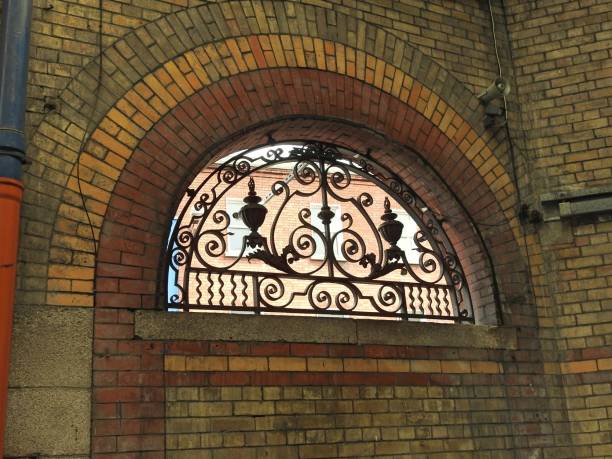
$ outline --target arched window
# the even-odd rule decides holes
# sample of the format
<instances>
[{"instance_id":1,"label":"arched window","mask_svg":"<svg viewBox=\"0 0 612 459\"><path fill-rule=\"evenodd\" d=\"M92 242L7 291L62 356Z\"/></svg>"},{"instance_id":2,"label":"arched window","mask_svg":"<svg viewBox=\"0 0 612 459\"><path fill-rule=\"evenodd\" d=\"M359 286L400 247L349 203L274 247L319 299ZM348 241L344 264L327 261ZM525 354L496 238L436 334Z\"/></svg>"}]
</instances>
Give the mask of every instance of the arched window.
<instances>
[{"instance_id":1,"label":"arched window","mask_svg":"<svg viewBox=\"0 0 612 459\"><path fill-rule=\"evenodd\" d=\"M261 314L323 314L439 321L474 322L470 294L460 262L438 218L415 192L392 172L357 152L324 143L297 143L271 146L238 152L206 167L189 186L179 205L169 238L166 259L167 290L166 297L168 309L247 312Z\"/></svg>"}]
</instances>

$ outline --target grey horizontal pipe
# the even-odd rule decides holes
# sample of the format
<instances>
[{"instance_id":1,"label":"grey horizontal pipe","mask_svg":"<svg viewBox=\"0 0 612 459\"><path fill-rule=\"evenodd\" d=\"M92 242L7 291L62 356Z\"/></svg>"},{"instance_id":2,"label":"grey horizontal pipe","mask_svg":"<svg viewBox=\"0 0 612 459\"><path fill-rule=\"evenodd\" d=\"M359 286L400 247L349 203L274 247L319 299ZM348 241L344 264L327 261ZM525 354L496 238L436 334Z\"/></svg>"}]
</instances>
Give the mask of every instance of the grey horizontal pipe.
<instances>
[{"instance_id":1,"label":"grey horizontal pipe","mask_svg":"<svg viewBox=\"0 0 612 459\"><path fill-rule=\"evenodd\" d=\"M27 77L32 7L32 0L3 0L2 9L2 19L0 31L0 177L6 177L20 180L22 173L22 165L25 160L26 143L24 131Z\"/></svg>"}]
</instances>

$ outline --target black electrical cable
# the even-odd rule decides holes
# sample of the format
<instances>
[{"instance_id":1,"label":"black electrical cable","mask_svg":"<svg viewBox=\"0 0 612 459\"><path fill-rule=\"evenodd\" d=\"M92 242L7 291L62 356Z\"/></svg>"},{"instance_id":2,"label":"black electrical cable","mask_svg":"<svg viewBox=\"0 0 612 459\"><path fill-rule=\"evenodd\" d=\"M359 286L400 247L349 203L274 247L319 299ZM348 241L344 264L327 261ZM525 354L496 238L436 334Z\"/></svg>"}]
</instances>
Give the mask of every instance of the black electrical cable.
<instances>
[{"instance_id":1,"label":"black electrical cable","mask_svg":"<svg viewBox=\"0 0 612 459\"><path fill-rule=\"evenodd\" d=\"M507 142L508 142L513 184L516 190L517 196L517 215L523 202L518 179L518 174L516 162L516 156L514 143L511 134L508 121L507 97L503 95L504 109L504 124ZM519 218L521 229L521 237L524 247L526 255L527 271L527 284L530 292L534 293L532 280L533 270L531 264L528 241L527 240L527 222L523 219ZM499 74L502 78L502 70L501 61L499 56L496 36L495 31L495 22L492 9L491 0L488 0L488 2L495 53ZM502 0L501 4L504 16L506 15L504 2Z\"/></svg>"},{"instance_id":2,"label":"black electrical cable","mask_svg":"<svg viewBox=\"0 0 612 459\"><path fill-rule=\"evenodd\" d=\"M103 0L98 0L98 27L97 42L99 59L98 66L98 72L96 86L93 92L94 100L90 112L88 116L84 134L81 140L78 153L76 165L76 174L78 190L82 205L85 212L92 237L92 241L94 246L94 258L97 257L99 246L91 216L87 207L85 197L82 189L80 169L81 167L81 159L86 142L89 138L90 132L99 100L99 95L101 86L103 70L103 59L102 46L103 28L102 24L103 14Z\"/></svg>"}]
</instances>

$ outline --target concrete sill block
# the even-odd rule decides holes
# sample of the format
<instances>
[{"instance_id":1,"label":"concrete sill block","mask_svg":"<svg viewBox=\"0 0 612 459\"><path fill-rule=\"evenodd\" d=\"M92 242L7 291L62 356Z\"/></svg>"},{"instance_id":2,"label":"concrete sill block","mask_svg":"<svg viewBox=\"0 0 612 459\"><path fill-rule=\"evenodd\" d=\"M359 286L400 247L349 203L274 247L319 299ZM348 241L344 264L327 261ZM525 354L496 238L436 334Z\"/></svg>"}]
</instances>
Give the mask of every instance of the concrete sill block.
<instances>
[{"instance_id":1,"label":"concrete sill block","mask_svg":"<svg viewBox=\"0 0 612 459\"><path fill-rule=\"evenodd\" d=\"M136 312L135 324L137 337L150 340L251 341L348 344L371 344L498 349L517 349L516 329L511 327L495 327L491 326L409 322L399 322L359 319L277 316L264 316L206 313L186 313L142 310Z\"/></svg>"}]
</instances>

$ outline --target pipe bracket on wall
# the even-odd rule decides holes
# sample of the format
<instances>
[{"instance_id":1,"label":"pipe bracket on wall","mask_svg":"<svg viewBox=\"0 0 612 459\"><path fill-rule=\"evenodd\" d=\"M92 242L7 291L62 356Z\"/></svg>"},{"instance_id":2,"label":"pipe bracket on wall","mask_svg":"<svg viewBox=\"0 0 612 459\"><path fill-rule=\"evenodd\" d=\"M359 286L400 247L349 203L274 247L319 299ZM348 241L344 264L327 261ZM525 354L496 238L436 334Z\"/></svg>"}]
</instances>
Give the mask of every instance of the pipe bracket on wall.
<instances>
[{"instance_id":1,"label":"pipe bracket on wall","mask_svg":"<svg viewBox=\"0 0 612 459\"><path fill-rule=\"evenodd\" d=\"M591 216L591 217L605 214L612 215L612 187L606 187L604 188L596 188L548 193L541 196L541 200L544 217L544 221L551 221Z\"/></svg>"}]
</instances>

